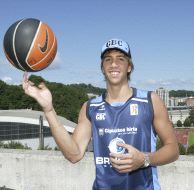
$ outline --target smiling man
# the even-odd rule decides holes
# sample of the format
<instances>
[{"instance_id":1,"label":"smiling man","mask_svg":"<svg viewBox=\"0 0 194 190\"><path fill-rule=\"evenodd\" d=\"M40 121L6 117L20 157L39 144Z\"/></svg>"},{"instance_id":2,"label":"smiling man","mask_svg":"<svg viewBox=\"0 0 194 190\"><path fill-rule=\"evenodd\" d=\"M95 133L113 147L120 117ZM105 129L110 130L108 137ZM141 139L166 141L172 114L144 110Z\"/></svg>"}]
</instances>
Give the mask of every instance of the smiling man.
<instances>
[{"instance_id":1,"label":"smiling man","mask_svg":"<svg viewBox=\"0 0 194 190\"><path fill-rule=\"evenodd\" d=\"M128 43L120 39L111 39L102 47L101 56L101 69L105 77L107 89L106 93L96 98L90 100L83 105L79 115L78 124L72 136L70 136L63 126L58 122L52 103L52 96L49 90L44 84L40 84L37 89L24 75L23 86L26 94L34 98L41 105L50 126L53 136L64 156L73 163L75 163L82 159L86 150L88 144L92 136L93 143L94 155L96 167L96 177L93 186L93 190L160 190L160 187L157 176L157 170L156 166L166 164L176 160L178 157L178 147L174 132L165 106L161 99L154 92L150 92L134 88L129 86L130 75L134 68ZM159 137L163 145L159 150L156 150L157 135Z\"/></svg>"}]
</instances>

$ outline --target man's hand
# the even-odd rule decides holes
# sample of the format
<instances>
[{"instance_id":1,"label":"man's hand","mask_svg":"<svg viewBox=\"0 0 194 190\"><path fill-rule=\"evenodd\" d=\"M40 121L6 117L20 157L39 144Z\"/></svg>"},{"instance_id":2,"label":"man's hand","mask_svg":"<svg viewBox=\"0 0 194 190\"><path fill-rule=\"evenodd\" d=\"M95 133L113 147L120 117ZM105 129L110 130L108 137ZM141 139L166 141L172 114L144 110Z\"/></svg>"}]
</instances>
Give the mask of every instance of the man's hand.
<instances>
[{"instance_id":1,"label":"man's hand","mask_svg":"<svg viewBox=\"0 0 194 190\"><path fill-rule=\"evenodd\" d=\"M24 73L23 80L23 87L25 94L32 97L33 98L39 103L42 108L44 112L48 112L52 110L53 109L52 102L52 97L51 93L45 85L44 83L40 83L37 88L33 82L29 81L28 78L27 73Z\"/></svg>"},{"instance_id":2,"label":"man's hand","mask_svg":"<svg viewBox=\"0 0 194 190\"><path fill-rule=\"evenodd\" d=\"M141 152L132 146L127 144L119 143L117 143L117 147L118 146L124 147L127 151L127 153L122 154L110 153L110 160L113 167L114 168L119 172L122 173L127 173L135 170L141 167L144 163L144 153Z\"/></svg>"}]
</instances>

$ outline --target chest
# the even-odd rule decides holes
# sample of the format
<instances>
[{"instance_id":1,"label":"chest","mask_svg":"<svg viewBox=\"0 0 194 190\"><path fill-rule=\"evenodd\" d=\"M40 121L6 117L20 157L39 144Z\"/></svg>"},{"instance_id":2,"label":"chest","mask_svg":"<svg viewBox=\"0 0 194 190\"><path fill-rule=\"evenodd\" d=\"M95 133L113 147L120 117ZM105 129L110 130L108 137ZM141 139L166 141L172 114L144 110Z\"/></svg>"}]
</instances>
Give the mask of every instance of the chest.
<instances>
[{"instance_id":1,"label":"chest","mask_svg":"<svg viewBox=\"0 0 194 190\"><path fill-rule=\"evenodd\" d=\"M98 107L95 107L91 112L91 116L93 125L100 128L104 127L113 128L121 128L132 127L136 126L137 127L144 124L149 123L152 121L152 114L153 114L150 106L149 103L132 101L125 104L121 106L115 107L114 107L107 104L106 103Z\"/></svg>"}]
</instances>

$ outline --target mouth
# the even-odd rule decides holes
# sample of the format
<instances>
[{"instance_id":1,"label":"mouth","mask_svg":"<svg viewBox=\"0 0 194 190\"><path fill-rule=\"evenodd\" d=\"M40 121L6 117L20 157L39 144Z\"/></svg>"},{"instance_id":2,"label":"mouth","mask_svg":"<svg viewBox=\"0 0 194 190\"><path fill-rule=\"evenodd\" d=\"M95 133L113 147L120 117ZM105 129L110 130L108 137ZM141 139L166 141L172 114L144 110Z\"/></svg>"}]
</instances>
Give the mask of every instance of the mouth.
<instances>
[{"instance_id":1,"label":"mouth","mask_svg":"<svg viewBox=\"0 0 194 190\"><path fill-rule=\"evenodd\" d=\"M118 71L110 71L110 75L113 77L115 77L119 76L120 72Z\"/></svg>"}]
</instances>

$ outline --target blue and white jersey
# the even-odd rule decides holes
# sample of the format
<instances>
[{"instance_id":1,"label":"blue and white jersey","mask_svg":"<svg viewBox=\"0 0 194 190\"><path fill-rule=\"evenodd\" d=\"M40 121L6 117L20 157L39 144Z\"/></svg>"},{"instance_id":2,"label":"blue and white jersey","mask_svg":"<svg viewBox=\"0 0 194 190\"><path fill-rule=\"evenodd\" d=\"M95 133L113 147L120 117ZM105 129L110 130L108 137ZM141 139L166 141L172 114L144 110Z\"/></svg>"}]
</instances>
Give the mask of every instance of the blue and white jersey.
<instances>
[{"instance_id":1,"label":"blue and white jersey","mask_svg":"<svg viewBox=\"0 0 194 190\"><path fill-rule=\"evenodd\" d=\"M141 168L135 171L130 172L122 174L116 171L112 166L109 159L110 149L114 149L114 145L117 140L133 146L139 150L143 152L152 152L156 150L156 135L152 126L153 118L153 109L151 100L150 93L147 91L140 90L133 88L133 94L131 98L127 101L121 105L110 105L105 99L103 95L96 98L92 99L88 102L87 109L87 118L91 121L92 125L93 144L94 152L94 156L96 168L96 178L93 185L93 190L160 190L160 186L158 182L157 173L156 167ZM121 149L117 148L116 152L117 151L123 151L121 147Z\"/></svg>"}]
</instances>

